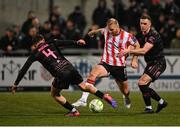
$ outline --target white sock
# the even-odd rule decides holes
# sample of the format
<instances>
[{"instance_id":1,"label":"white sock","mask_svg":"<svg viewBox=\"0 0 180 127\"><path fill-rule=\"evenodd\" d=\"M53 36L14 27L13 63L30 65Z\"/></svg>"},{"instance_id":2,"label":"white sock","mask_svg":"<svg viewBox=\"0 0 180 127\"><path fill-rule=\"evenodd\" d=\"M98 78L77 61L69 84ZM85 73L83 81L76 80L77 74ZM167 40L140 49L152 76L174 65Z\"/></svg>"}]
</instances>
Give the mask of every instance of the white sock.
<instances>
[{"instance_id":1,"label":"white sock","mask_svg":"<svg viewBox=\"0 0 180 127\"><path fill-rule=\"evenodd\" d=\"M73 112L78 111L76 110L78 109L74 108L70 111Z\"/></svg>"},{"instance_id":2,"label":"white sock","mask_svg":"<svg viewBox=\"0 0 180 127\"><path fill-rule=\"evenodd\" d=\"M163 104L164 102L165 101L161 98L159 101L159 104Z\"/></svg>"},{"instance_id":3,"label":"white sock","mask_svg":"<svg viewBox=\"0 0 180 127\"><path fill-rule=\"evenodd\" d=\"M88 96L89 96L89 92L83 92L83 93L80 99L81 100L85 102L87 102ZM93 86L93 84L87 82L84 84L88 85Z\"/></svg>"},{"instance_id":4,"label":"white sock","mask_svg":"<svg viewBox=\"0 0 180 127\"><path fill-rule=\"evenodd\" d=\"M89 96L89 92L83 92L83 93L80 99L81 100L85 102L87 102L88 96Z\"/></svg>"},{"instance_id":5,"label":"white sock","mask_svg":"<svg viewBox=\"0 0 180 127\"><path fill-rule=\"evenodd\" d=\"M152 106L146 106L147 109L152 109Z\"/></svg>"}]
</instances>

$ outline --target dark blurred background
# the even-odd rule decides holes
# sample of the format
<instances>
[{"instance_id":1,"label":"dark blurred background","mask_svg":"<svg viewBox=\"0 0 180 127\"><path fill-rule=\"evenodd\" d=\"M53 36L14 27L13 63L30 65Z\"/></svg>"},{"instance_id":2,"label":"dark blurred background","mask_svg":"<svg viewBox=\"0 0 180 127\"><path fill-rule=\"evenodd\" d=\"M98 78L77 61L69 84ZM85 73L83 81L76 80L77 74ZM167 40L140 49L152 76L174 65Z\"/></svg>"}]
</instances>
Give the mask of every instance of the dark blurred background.
<instances>
[{"instance_id":1,"label":"dark blurred background","mask_svg":"<svg viewBox=\"0 0 180 127\"><path fill-rule=\"evenodd\" d=\"M99 52L103 47L104 41L102 36L98 35L93 38L89 38L86 33L91 29L96 29L101 27L105 27L107 19L112 17L117 18L122 28L131 33L135 35L139 29L139 19L142 14L148 14L152 17L153 21L154 28L161 34L164 41L164 45L166 49L171 49L175 51L180 48L180 1L178 0L0 0L0 52L1 56L7 55L24 54L31 52L33 48L32 43L32 37L39 33L45 36L46 40L57 39L62 39L60 40L69 39L77 40L83 37L88 43L86 46L81 48L95 49L99 49Z\"/></svg>"}]
</instances>

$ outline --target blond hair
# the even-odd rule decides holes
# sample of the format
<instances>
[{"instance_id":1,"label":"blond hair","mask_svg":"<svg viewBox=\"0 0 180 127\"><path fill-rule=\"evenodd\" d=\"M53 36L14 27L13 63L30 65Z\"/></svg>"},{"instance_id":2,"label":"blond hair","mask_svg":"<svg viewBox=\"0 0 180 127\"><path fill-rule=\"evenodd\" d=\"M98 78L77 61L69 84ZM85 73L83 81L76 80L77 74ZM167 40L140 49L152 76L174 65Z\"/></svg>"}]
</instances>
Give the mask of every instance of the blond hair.
<instances>
[{"instance_id":1,"label":"blond hair","mask_svg":"<svg viewBox=\"0 0 180 127\"><path fill-rule=\"evenodd\" d=\"M114 18L110 18L109 20L108 18L107 25L108 26L109 26L113 24L117 25L119 28L119 24L118 21Z\"/></svg>"}]
</instances>

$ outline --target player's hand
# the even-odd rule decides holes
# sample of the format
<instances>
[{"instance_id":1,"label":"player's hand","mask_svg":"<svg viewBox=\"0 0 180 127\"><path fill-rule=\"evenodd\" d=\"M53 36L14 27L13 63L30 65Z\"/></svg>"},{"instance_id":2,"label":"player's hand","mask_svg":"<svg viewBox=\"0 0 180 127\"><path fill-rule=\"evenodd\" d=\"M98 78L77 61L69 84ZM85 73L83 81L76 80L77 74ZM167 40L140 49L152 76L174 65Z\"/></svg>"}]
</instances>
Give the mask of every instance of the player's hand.
<instances>
[{"instance_id":1,"label":"player's hand","mask_svg":"<svg viewBox=\"0 0 180 127\"><path fill-rule=\"evenodd\" d=\"M94 35L94 33L95 32L92 31L88 32L88 35L91 37L95 36Z\"/></svg>"},{"instance_id":2,"label":"player's hand","mask_svg":"<svg viewBox=\"0 0 180 127\"><path fill-rule=\"evenodd\" d=\"M131 67L135 69L139 68L138 67L138 65L137 60L132 60L131 63Z\"/></svg>"},{"instance_id":3,"label":"player's hand","mask_svg":"<svg viewBox=\"0 0 180 127\"><path fill-rule=\"evenodd\" d=\"M120 51L118 54L119 57L123 57L124 56L124 52Z\"/></svg>"},{"instance_id":4,"label":"player's hand","mask_svg":"<svg viewBox=\"0 0 180 127\"><path fill-rule=\"evenodd\" d=\"M123 54L124 56L129 54L130 53L130 49L129 48L125 48L123 51Z\"/></svg>"},{"instance_id":5,"label":"player's hand","mask_svg":"<svg viewBox=\"0 0 180 127\"><path fill-rule=\"evenodd\" d=\"M130 51L131 50L126 48L124 49L120 51L119 51L118 55L120 56L118 57L128 56Z\"/></svg>"},{"instance_id":6,"label":"player's hand","mask_svg":"<svg viewBox=\"0 0 180 127\"><path fill-rule=\"evenodd\" d=\"M77 44L80 45L85 45L87 43L82 39L81 39L77 41Z\"/></svg>"},{"instance_id":7,"label":"player's hand","mask_svg":"<svg viewBox=\"0 0 180 127\"><path fill-rule=\"evenodd\" d=\"M14 95L17 90L17 85L14 84L11 88L12 95L13 93Z\"/></svg>"}]
</instances>

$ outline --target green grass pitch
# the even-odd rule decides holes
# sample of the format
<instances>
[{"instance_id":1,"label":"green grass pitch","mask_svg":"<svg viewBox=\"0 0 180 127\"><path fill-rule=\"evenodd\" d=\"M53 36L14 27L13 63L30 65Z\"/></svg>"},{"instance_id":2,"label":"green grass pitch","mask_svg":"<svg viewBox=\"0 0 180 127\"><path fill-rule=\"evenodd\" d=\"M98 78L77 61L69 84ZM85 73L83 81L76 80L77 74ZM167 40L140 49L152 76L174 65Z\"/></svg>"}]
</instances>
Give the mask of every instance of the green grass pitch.
<instances>
[{"instance_id":1,"label":"green grass pitch","mask_svg":"<svg viewBox=\"0 0 180 127\"><path fill-rule=\"evenodd\" d=\"M0 125L2 126L6 125L10 126L12 125L21 126L25 126L34 125L39 126L39 125L43 126L47 125L48 126L65 126L63 125L70 126L113 126L134 125L138 126L141 125L145 126L146 125L150 126L153 125L159 126L172 125L180 125L180 92L160 92L160 95L166 99L168 103L168 107L163 110L158 114L143 114L144 106L140 92L131 92L132 108L130 109L126 109L123 104L122 98L122 94L119 92L111 92L112 96L118 101L118 109L112 109L110 105L103 101L104 105L104 110L100 113L93 113L89 111L88 107L84 107L78 108L82 115L79 117L65 117L64 114L68 111L56 103L51 97L49 92L18 92L14 95L4 92L6 93L0 93ZM75 101L81 96L81 92L63 92L62 94L71 102ZM156 101L152 101L153 109L155 110L157 105ZM89 101L94 98L97 98L91 94Z\"/></svg>"}]
</instances>

